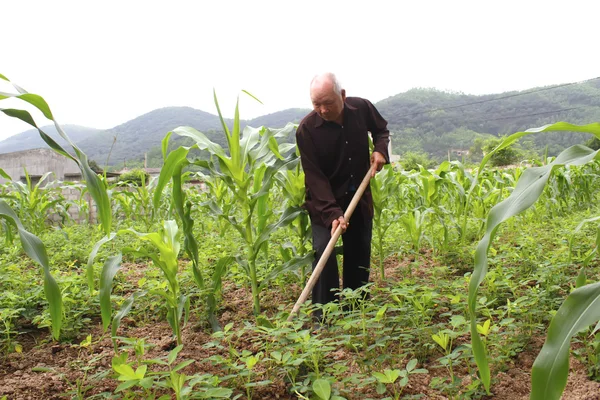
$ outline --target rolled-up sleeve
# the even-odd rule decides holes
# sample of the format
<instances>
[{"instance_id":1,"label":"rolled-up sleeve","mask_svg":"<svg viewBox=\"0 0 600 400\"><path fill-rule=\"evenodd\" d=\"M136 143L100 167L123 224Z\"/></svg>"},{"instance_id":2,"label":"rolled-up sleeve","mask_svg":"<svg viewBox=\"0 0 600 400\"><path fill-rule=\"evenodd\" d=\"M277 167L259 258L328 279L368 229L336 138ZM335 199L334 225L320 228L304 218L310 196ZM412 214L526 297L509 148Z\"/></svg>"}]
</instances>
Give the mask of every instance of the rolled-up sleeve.
<instances>
[{"instance_id":1,"label":"rolled-up sleeve","mask_svg":"<svg viewBox=\"0 0 600 400\"><path fill-rule=\"evenodd\" d=\"M301 158L301 162L305 175L305 185L307 192L307 207L312 219L316 219L322 225L326 227L330 227L335 219L343 215L343 211L336 201L329 180L319 166L316 149L314 144L306 128L301 125L297 128L296 139Z\"/></svg>"}]
</instances>

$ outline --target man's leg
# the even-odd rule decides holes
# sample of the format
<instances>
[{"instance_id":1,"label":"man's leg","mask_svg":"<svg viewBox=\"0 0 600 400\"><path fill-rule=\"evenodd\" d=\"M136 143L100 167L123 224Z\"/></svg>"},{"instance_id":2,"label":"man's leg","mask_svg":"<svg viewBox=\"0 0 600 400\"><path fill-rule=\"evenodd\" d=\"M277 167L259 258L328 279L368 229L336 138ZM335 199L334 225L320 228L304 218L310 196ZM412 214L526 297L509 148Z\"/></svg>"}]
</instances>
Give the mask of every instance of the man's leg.
<instances>
[{"instance_id":1,"label":"man's leg","mask_svg":"<svg viewBox=\"0 0 600 400\"><path fill-rule=\"evenodd\" d=\"M332 289L339 289L339 276L337 262L334 252L329 258L323 270L312 291L312 302L323 304L336 300L335 292L332 292ZM315 258L313 264L313 271L331 238L331 233L330 229L324 227L316 224L312 224L313 246L315 253Z\"/></svg>"},{"instance_id":2,"label":"man's leg","mask_svg":"<svg viewBox=\"0 0 600 400\"><path fill-rule=\"evenodd\" d=\"M357 208L352 216L348 229L343 236L343 287L352 289L354 290L368 283L370 270L371 256L372 219L363 217L360 207Z\"/></svg>"}]
</instances>

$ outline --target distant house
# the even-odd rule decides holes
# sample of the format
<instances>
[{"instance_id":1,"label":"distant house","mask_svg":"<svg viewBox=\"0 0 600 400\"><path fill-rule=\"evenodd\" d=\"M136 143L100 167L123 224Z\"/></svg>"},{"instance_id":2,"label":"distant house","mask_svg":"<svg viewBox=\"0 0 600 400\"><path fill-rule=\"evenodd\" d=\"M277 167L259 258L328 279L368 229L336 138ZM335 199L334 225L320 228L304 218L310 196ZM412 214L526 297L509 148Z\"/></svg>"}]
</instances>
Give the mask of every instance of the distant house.
<instances>
[{"instance_id":1,"label":"distant house","mask_svg":"<svg viewBox=\"0 0 600 400\"><path fill-rule=\"evenodd\" d=\"M466 156L470 155L469 154L469 149L456 149L452 148L448 150L448 156L450 159L450 155L453 154L459 157Z\"/></svg>"},{"instance_id":2,"label":"distant house","mask_svg":"<svg viewBox=\"0 0 600 400\"><path fill-rule=\"evenodd\" d=\"M37 183L42 176L48 172L54 173L49 178L50 180L73 181L80 181L82 178L80 170L77 164L72 160L59 154L52 150L40 148L20 151L9 153L0 154L0 168L4 170L14 181L25 181L25 168L33 183ZM7 180L0 177L0 183L4 183Z\"/></svg>"}]
</instances>

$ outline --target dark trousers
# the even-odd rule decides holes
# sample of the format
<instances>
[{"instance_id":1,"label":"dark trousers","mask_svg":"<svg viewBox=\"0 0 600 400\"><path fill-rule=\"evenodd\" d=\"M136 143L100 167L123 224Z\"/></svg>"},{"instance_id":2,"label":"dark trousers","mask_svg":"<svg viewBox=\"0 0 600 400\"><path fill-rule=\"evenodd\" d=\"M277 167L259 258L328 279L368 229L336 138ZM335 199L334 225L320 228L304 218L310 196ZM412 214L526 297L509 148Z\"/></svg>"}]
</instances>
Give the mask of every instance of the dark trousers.
<instances>
[{"instance_id":1,"label":"dark trousers","mask_svg":"<svg viewBox=\"0 0 600 400\"><path fill-rule=\"evenodd\" d=\"M347 231L342 235L343 245L343 288L356 289L368 283L370 270L372 227L372 219L363 215L359 205L352 216ZM337 261L334 253L329 258L323 270L312 291L312 302L323 304L336 300L336 293L332 289L339 289L339 277ZM313 265L313 271L331 238L331 229L313 223L312 227L313 241L313 248L315 252L315 259Z\"/></svg>"}]
</instances>

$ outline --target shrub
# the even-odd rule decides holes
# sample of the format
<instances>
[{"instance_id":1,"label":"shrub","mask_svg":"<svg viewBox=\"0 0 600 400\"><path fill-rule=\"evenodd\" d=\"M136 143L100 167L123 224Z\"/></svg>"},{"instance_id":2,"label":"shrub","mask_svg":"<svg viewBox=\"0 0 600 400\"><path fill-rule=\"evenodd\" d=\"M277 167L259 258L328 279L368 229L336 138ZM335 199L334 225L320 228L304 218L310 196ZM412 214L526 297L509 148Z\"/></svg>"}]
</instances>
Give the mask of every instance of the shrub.
<instances>
[{"instance_id":1,"label":"shrub","mask_svg":"<svg viewBox=\"0 0 600 400\"><path fill-rule=\"evenodd\" d=\"M131 183L137 186L141 186L143 178L143 182L148 183L149 179L149 174L142 169L133 169L120 175L117 182Z\"/></svg>"}]
</instances>

